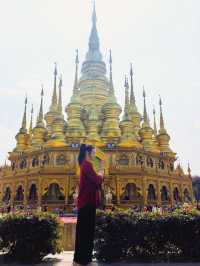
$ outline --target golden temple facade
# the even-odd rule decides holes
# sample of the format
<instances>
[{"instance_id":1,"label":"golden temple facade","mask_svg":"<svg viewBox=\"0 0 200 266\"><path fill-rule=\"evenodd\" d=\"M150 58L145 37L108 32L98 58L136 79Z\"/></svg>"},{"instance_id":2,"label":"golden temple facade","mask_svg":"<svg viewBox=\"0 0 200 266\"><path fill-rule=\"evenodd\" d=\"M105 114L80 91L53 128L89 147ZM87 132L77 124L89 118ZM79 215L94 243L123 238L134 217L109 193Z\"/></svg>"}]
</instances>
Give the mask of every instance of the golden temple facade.
<instances>
[{"instance_id":1,"label":"golden temple facade","mask_svg":"<svg viewBox=\"0 0 200 266\"><path fill-rule=\"evenodd\" d=\"M95 5L92 17L92 28L89 41L89 48L79 76L79 60L77 51L75 66L75 78L72 96L65 109L68 118L64 116L62 100L62 78L58 79L57 67L55 65L52 101L47 113L43 114L43 101L44 93L42 88L40 109L38 113L36 125L33 125L33 110L31 114L30 126L27 126L27 98L25 102L25 108L20 129L16 136L16 146L9 154L10 166L4 165L0 171L0 199L1 205L24 205L58 207L65 207L69 209L74 206L79 180L79 168L77 164L77 159L80 143L93 143L96 147L97 157L94 163L97 169L99 160L105 160L105 181L103 185L105 205L114 205L122 207L129 207L135 205L165 205L172 206L180 202L186 202L193 201L192 182L189 168L186 175L180 165L175 168L176 154L170 147L170 137L166 129L163 113L163 107L161 99L159 103L160 107L160 123L159 130L157 130L155 109L153 110L154 120L151 126L147 109L145 90L143 91L144 109L142 115L138 110L134 93L133 76L132 65L130 71L130 76L125 78L125 102L123 111L117 101L113 84L112 61L112 55L110 51L109 66L109 76L100 51L100 44L98 35Z\"/></svg>"}]
</instances>

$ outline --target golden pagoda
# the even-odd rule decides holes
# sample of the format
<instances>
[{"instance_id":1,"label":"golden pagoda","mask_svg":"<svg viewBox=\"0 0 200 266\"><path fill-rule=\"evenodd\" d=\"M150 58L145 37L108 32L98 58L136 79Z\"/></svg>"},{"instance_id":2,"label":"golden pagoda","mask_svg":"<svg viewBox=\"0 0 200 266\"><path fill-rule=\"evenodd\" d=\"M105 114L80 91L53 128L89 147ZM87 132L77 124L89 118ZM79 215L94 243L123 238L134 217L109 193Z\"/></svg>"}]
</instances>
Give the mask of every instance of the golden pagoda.
<instances>
[{"instance_id":1,"label":"golden pagoda","mask_svg":"<svg viewBox=\"0 0 200 266\"><path fill-rule=\"evenodd\" d=\"M143 90L144 110L142 116L138 110L134 93L133 71L132 64L130 70L130 79L125 77L125 101L123 113L121 118L122 108L117 102L113 81L112 55L110 50L109 67L109 77L107 77L106 65L100 51L100 44L98 35L96 10L94 5L92 20L92 28L89 40L89 48L82 66L81 75L79 79L79 59L77 50L75 65L75 78L72 96L65 109L67 119L63 114L62 97L62 77L58 78L57 66L55 64L52 101L47 114L43 113L44 90L41 91L41 102L35 126L33 128L33 107L31 113L31 118L29 130L27 130L27 97L21 127L16 136L16 146L9 154L10 166L6 165L0 168L0 199L1 205L18 206L16 205L47 206L51 209L57 207L63 207L70 209L74 206L79 182L79 168L77 164L77 157L81 143L91 143L96 146L97 153L94 165L98 169L100 159L105 161L105 181L103 185L105 205L115 205L121 207L130 207L134 205L161 205L172 206L178 203L193 202L192 182L190 172L186 175L180 165L175 168L176 154L169 148L170 137L165 127L163 112L163 104L160 98L160 128L157 132L155 109L153 113L154 117L154 124L152 129L147 109L146 94Z\"/></svg>"}]
</instances>

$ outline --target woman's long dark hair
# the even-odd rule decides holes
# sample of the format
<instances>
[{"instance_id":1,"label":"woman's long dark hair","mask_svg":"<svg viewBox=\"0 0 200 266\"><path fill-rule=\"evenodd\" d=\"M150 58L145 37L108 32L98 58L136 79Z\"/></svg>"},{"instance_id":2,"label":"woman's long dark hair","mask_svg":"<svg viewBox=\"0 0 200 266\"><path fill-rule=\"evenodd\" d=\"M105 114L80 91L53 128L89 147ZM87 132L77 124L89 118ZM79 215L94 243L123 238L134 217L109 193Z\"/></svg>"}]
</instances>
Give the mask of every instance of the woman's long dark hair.
<instances>
[{"instance_id":1,"label":"woman's long dark hair","mask_svg":"<svg viewBox=\"0 0 200 266\"><path fill-rule=\"evenodd\" d=\"M79 166L81 166L81 165L84 160L86 156L86 152L91 153L94 148L92 145L82 144L81 144L79 153L78 160Z\"/></svg>"}]
</instances>

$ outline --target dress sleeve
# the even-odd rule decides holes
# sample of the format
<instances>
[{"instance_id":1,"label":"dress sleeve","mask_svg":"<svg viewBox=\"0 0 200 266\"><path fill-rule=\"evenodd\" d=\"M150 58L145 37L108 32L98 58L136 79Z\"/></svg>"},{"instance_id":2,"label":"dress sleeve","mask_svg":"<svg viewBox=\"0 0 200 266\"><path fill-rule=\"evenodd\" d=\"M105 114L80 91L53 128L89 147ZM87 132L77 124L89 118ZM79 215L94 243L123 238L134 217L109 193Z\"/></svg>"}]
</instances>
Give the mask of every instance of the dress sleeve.
<instances>
[{"instance_id":1,"label":"dress sleeve","mask_svg":"<svg viewBox=\"0 0 200 266\"><path fill-rule=\"evenodd\" d=\"M88 178L89 179L97 186L99 187L102 183L102 179L101 175L98 175L94 169L92 163L88 162L90 163L87 163L87 166L85 170L86 170L86 175Z\"/></svg>"}]
</instances>

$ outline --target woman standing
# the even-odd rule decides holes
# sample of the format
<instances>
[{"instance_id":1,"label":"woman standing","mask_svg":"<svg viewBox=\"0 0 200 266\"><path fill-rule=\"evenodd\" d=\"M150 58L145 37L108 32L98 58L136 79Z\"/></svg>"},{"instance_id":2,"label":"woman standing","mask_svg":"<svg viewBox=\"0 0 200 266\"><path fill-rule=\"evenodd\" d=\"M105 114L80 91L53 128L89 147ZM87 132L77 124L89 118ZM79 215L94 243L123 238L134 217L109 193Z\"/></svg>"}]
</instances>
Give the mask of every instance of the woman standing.
<instances>
[{"instance_id":1,"label":"woman standing","mask_svg":"<svg viewBox=\"0 0 200 266\"><path fill-rule=\"evenodd\" d=\"M92 260L93 245L94 239L95 225L96 209L100 203L99 191L103 180L103 169L100 170L98 174L95 171L92 164L92 161L95 157L95 148L91 145L81 144L78 160L80 167L80 177L79 192L77 200L78 215L76 229L76 234L75 249L73 265L88 265Z\"/></svg>"}]
</instances>

